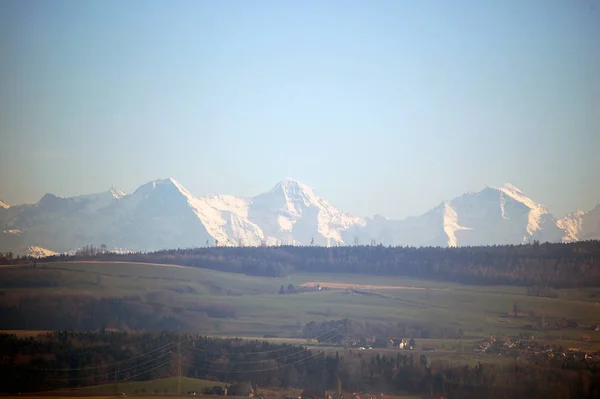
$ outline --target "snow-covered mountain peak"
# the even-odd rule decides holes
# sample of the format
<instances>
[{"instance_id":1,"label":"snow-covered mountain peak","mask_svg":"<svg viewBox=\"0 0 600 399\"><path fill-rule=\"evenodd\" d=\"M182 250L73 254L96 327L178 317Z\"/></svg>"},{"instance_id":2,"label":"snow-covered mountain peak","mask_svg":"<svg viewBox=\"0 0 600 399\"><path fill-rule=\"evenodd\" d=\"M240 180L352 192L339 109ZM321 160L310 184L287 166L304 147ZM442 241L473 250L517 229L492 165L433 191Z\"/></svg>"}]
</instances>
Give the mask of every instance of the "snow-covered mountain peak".
<instances>
[{"instance_id":1,"label":"snow-covered mountain peak","mask_svg":"<svg viewBox=\"0 0 600 399\"><path fill-rule=\"evenodd\" d=\"M582 221L584 216L586 212L580 210L569 214L562 218L557 221L557 225L565 232L563 239L563 241L567 242L576 241L577 237L580 232L582 228Z\"/></svg>"},{"instance_id":2,"label":"snow-covered mountain peak","mask_svg":"<svg viewBox=\"0 0 600 399\"><path fill-rule=\"evenodd\" d=\"M294 179L290 177L286 177L286 178L279 182L272 190L283 190L287 192L295 192L302 191L309 192L314 195L314 190L309 186Z\"/></svg>"},{"instance_id":3,"label":"snow-covered mountain peak","mask_svg":"<svg viewBox=\"0 0 600 399\"><path fill-rule=\"evenodd\" d=\"M307 185L288 177L267 191L253 197L226 195L195 196L175 178L168 178L151 181L141 186L130 195L114 187L104 192L64 198L48 193L36 204L15 205L4 211L9 206L0 201L0 251L14 250L23 253L45 253L43 248L62 252L90 244L106 243L111 246L143 251L167 248L212 245L255 245L300 244L335 245L374 241L387 245L436 245L450 246L528 243L534 240L556 242L600 238L600 206L586 212L577 211L557 221L544 206L533 201L513 185L489 186L479 192L470 192L440 203L428 212L401 220L393 220L381 215L365 219L345 213L317 194Z\"/></svg>"},{"instance_id":4,"label":"snow-covered mountain peak","mask_svg":"<svg viewBox=\"0 0 600 399\"><path fill-rule=\"evenodd\" d=\"M36 258L41 258L55 255L59 254L55 252L54 251L37 246L29 246L26 251L25 255L30 256Z\"/></svg>"},{"instance_id":5,"label":"snow-covered mountain peak","mask_svg":"<svg viewBox=\"0 0 600 399\"><path fill-rule=\"evenodd\" d=\"M528 197L519 189L510 183L507 183L499 187L490 186L490 188L500 191L503 194L513 199L514 200L523 204L532 210L535 210L541 213L548 213L547 208L543 205L537 203Z\"/></svg>"},{"instance_id":6,"label":"snow-covered mountain peak","mask_svg":"<svg viewBox=\"0 0 600 399\"><path fill-rule=\"evenodd\" d=\"M506 183L500 187L500 191L501 190L505 192L510 192L515 194L516 195L524 195L522 191L518 188L510 183Z\"/></svg>"},{"instance_id":7,"label":"snow-covered mountain peak","mask_svg":"<svg viewBox=\"0 0 600 399\"><path fill-rule=\"evenodd\" d=\"M173 189L173 191L181 191L179 187L184 187L178 182L172 178L166 178L164 179L159 179L151 181L139 187L135 191L133 195L135 196L144 195L148 195L153 192L157 190L168 190ZM187 191L186 189L183 190Z\"/></svg>"},{"instance_id":8,"label":"snow-covered mountain peak","mask_svg":"<svg viewBox=\"0 0 600 399\"><path fill-rule=\"evenodd\" d=\"M565 233L562 241L567 242L580 240L595 239L600 236L600 204L589 211L577 211L567 215L557 221L558 227L562 229Z\"/></svg>"},{"instance_id":9,"label":"snow-covered mountain peak","mask_svg":"<svg viewBox=\"0 0 600 399\"><path fill-rule=\"evenodd\" d=\"M191 199L195 199L195 198L187 188L186 188L179 182L173 178L168 178L167 181L171 184L175 186L188 200Z\"/></svg>"},{"instance_id":10,"label":"snow-covered mountain peak","mask_svg":"<svg viewBox=\"0 0 600 399\"><path fill-rule=\"evenodd\" d=\"M317 204L319 202L319 198L311 187L294 179L287 177L276 185L271 191L270 194L274 197L283 200L287 208L291 211L298 205L302 204L305 206L309 206Z\"/></svg>"}]
</instances>

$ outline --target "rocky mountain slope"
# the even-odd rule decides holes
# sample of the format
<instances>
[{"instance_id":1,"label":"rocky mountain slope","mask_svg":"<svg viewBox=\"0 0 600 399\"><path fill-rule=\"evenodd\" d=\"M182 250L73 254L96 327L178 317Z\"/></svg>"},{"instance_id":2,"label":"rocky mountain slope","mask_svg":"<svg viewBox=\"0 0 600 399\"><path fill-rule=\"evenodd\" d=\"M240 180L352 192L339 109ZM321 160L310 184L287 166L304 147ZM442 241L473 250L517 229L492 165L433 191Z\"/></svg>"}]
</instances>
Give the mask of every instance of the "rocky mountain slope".
<instances>
[{"instance_id":1,"label":"rocky mountain slope","mask_svg":"<svg viewBox=\"0 0 600 399\"><path fill-rule=\"evenodd\" d=\"M600 235L600 205L597 205L595 208L588 212L580 211L575 212L568 215L558 221L557 225L565 232L564 241L568 242L573 241L583 240L598 239Z\"/></svg>"},{"instance_id":2,"label":"rocky mountain slope","mask_svg":"<svg viewBox=\"0 0 600 399\"><path fill-rule=\"evenodd\" d=\"M385 245L436 246L454 246L528 243L534 240L556 242L600 238L600 206L588 212L579 211L557 220L545 206L536 203L511 184L500 187L487 187L477 193L468 193L442 203L423 215L400 220L392 220L380 215L370 218L361 218L345 213L317 195L313 189L291 178L285 179L263 194L248 198L225 195L196 197L174 178L156 180L141 186L129 196L114 187L105 192L68 198L47 194L36 204L9 206L3 203L0 207L0 250L19 253L51 251L66 252L89 244L139 251L212 245L344 245L378 243Z\"/></svg>"}]
</instances>

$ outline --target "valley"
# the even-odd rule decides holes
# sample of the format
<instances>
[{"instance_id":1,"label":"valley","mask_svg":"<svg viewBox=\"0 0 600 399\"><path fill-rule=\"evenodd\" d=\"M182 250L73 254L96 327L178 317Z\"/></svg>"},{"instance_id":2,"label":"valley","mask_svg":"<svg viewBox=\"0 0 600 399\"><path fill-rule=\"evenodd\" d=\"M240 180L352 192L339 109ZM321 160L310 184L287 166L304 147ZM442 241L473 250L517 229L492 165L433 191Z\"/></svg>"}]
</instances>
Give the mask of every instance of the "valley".
<instances>
[{"instance_id":1,"label":"valley","mask_svg":"<svg viewBox=\"0 0 600 399\"><path fill-rule=\"evenodd\" d=\"M209 395L216 385L250 382L262 397L276 399L301 393L298 387L313 387L334 392L337 384L346 396L356 391L386 392L388 396L401 398L425 392L437 392L462 397L476 388L482 396L520 396L532 382L551 376L553 383L534 392L581 392L576 372L597 384L595 371L600 364L600 294L595 265L599 242L463 248L391 248L366 246L326 248L275 247L194 249L120 255L101 252L39 259L1 257L0 298L0 372L13 376L1 385L6 392L28 386L49 396L91 396L123 393L137 397L168 395L184 392L182 388ZM553 279L553 274L572 273L568 279Z\"/></svg>"},{"instance_id":2,"label":"valley","mask_svg":"<svg viewBox=\"0 0 600 399\"><path fill-rule=\"evenodd\" d=\"M581 289L558 289L554 298L529 295L526 287L465 285L400 277L360 275L340 275L324 273L297 273L283 278L250 276L189 267L172 267L120 262L59 262L3 269L0 279L0 328L5 330L90 329L110 328L145 329L153 326L144 324L143 317L133 325L128 325L135 315L146 314L153 319L161 318L165 320L164 328L175 328L179 325L184 329L212 335L231 335L260 337L303 338L302 329L307 322L349 318L358 323L370 323L389 334L448 340L454 346L461 335L472 339L492 335L499 336L534 335L540 339L557 339L581 344L581 335L589 335L592 342L600 342L600 332L591 331L591 325L600 323L597 288ZM531 315L537 319L542 313L547 322L568 318L577 320L582 327L578 329L532 329ZM306 292L280 294L281 287L313 287L316 280L326 289ZM10 318L9 309L20 302L19 319ZM123 312L119 317L113 313L103 316L103 306ZM516 303L524 317L510 317ZM49 321L35 312L54 313ZM407 287L411 289L388 289L391 287Z\"/></svg>"}]
</instances>

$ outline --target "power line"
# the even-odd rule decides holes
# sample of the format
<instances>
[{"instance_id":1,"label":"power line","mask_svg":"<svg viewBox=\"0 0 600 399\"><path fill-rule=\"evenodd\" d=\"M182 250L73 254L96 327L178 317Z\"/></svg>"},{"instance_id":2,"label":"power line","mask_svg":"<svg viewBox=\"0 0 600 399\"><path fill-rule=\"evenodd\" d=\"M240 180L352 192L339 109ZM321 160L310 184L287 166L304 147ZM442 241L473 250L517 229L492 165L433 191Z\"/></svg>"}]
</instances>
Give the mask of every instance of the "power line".
<instances>
[{"instance_id":1,"label":"power line","mask_svg":"<svg viewBox=\"0 0 600 399\"><path fill-rule=\"evenodd\" d=\"M260 360L250 361L246 361L234 362L237 364L255 364L262 363L266 361L274 361L278 360L297 355L298 354L302 353L307 350L311 350L308 348L303 348L293 353L286 354L278 357L272 358L267 358ZM339 332L332 337L335 337L342 336ZM242 353L235 353L239 355L244 355L243 351ZM323 345L321 346L325 346L327 345Z\"/></svg>"},{"instance_id":2,"label":"power line","mask_svg":"<svg viewBox=\"0 0 600 399\"><path fill-rule=\"evenodd\" d=\"M195 365L183 362L187 367L194 367L198 369L203 371L220 373L233 374L245 374L261 372L272 371L284 368L291 365L300 364L318 356L325 353L337 351L339 349L330 349L326 350L320 351L315 354L299 360L281 365L275 367L262 369L252 370L239 371L235 370L215 370L204 368L198 367ZM265 360L270 360L269 358Z\"/></svg>"},{"instance_id":3,"label":"power line","mask_svg":"<svg viewBox=\"0 0 600 399\"><path fill-rule=\"evenodd\" d=\"M272 371L291 366L305 363L323 354L339 350L335 348L322 350L309 356L290 362L271 367L254 370L215 370L184 362L181 352L182 343L180 334L178 343L173 342L133 358L118 362L113 363L112 365L120 364L140 358L151 354L163 349L169 349L177 344L178 348L178 392L181 392L182 365L209 372L233 374L242 374ZM173 353L173 351L169 350L142 363L122 370L116 370L114 384L130 380L147 374L162 367L171 363L175 359L171 358L161 363L142 372L120 379L115 378L118 374L137 369ZM57 379L50 379L46 381L51 384L56 384L60 381L66 382L73 381L91 379L110 376L112 372L97 374L81 377ZM251 362L234 362L233 365L247 364L257 364L269 361L275 361L298 355L309 349L303 349L299 351L274 358ZM88 368L64 369L34 369L45 371L73 371L94 369L94 367L86 367ZM339 330L341 325L318 336L321 337L330 334ZM254 352L250 354L274 353L276 351L271 351ZM332 336L337 337L341 335L339 332ZM287 350L294 346L280 349ZM235 354L245 354L237 351ZM323 343L324 347L328 343ZM109 365L105 365L104 367L109 367Z\"/></svg>"},{"instance_id":4,"label":"power line","mask_svg":"<svg viewBox=\"0 0 600 399\"><path fill-rule=\"evenodd\" d=\"M144 372L136 375L130 376L116 382L122 382L136 378L149 373L172 362L172 359L170 359Z\"/></svg>"},{"instance_id":5,"label":"power line","mask_svg":"<svg viewBox=\"0 0 600 399\"><path fill-rule=\"evenodd\" d=\"M298 345L289 344L288 346L282 348L278 348L270 350L244 353L244 355L257 355L277 352L281 352L292 348L302 346ZM219 354L220 355L239 355L241 352L223 352L219 350L209 350L202 348L191 347L191 350L202 352ZM342 326L338 326L319 335L313 338L318 340L342 328ZM266 340L261 342L267 342Z\"/></svg>"},{"instance_id":6,"label":"power line","mask_svg":"<svg viewBox=\"0 0 600 399\"><path fill-rule=\"evenodd\" d=\"M111 384L116 384L130 380L147 374L162 367L163 367L172 362L173 359L170 359L166 361L149 369L137 374L131 375L122 379L113 381ZM57 388L59 389L61 388L65 388L60 386L62 385L56 383L57 382L48 381L52 384L53 382ZM44 391L46 392L52 392L57 390L58 389L56 388L49 390ZM87 385L90 386L97 386L95 385ZM83 387L78 387L81 388L85 388Z\"/></svg>"},{"instance_id":7,"label":"power line","mask_svg":"<svg viewBox=\"0 0 600 399\"><path fill-rule=\"evenodd\" d=\"M94 374L87 376L68 378L70 377L64 378L47 379L50 381L73 381L89 379L91 378L106 377L114 373L112 372L101 374ZM115 373L116 374L129 371L153 362L154 361L173 353L169 351L155 357L143 363L120 370L116 370Z\"/></svg>"},{"instance_id":8,"label":"power line","mask_svg":"<svg viewBox=\"0 0 600 399\"><path fill-rule=\"evenodd\" d=\"M295 361L281 365L272 368L256 370L242 371L227 369L229 370L217 370L205 367L200 367L196 364L184 363L187 367L193 367L200 370L210 372L226 373L235 374L254 372L266 371L275 370L279 368L285 367L288 365L296 364L301 362L315 357L321 354L326 352L337 351L337 348L331 348L323 351L319 351L316 355L312 355L308 357ZM249 362L232 362L227 365L233 367L237 366L242 365L246 366L250 364L258 364L271 361L275 361L290 357L295 356L309 350L310 349L303 349L300 351L276 358L271 358L263 359L259 361ZM205 363L211 363L207 360L204 360ZM326 343L321 346L326 347L327 343ZM341 334L337 334L337 336L341 336Z\"/></svg>"},{"instance_id":9,"label":"power line","mask_svg":"<svg viewBox=\"0 0 600 399\"><path fill-rule=\"evenodd\" d=\"M122 370L115 370L114 384L136 378L149 373L172 362L174 358L169 359L145 371L118 380L117 375L135 370L140 368L174 353L171 349L177 344L178 368L178 392L181 394L182 365L184 365L209 372L233 374L243 374L278 370L286 367L305 363L323 354L338 350L335 348L322 350L308 356L290 362L256 370L213 370L209 368L183 362L181 333L179 333L177 342L171 342L147 352L131 358L101 366L91 367L52 369L32 369L40 371L54 371L61 372L89 370L112 367L145 357L163 350L167 350L163 353L159 353L148 360ZM245 353L240 351L230 353L234 355L257 355L273 353L298 348L298 351L271 358L267 358L255 361L246 361L229 363L234 366L239 365L246 365L259 364L267 362L275 362L302 354L309 349L294 345L284 347L271 350ZM49 384L82 380L88 380L110 376L112 372L69 378L59 378L46 380ZM346 326L346 342L347 340L347 322L317 336L317 340L329 335L328 340L341 336L340 329ZM207 350L198 348L191 348L205 352L212 352ZM214 354L225 355L218 349ZM325 342L319 345L323 347L329 344ZM203 362L210 363L207 359Z\"/></svg>"},{"instance_id":10,"label":"power line","mask_svg":"<svg viewBox=\"0 0 600 399\"><path fill-rule=\"evenodd\" d=\"M31 368L31 370L46 371L68 371L89 370L101 368L108 368L117 365L125 363L144 357L155 352L157 352L165 348L175 345L176 343L172 342L163 346L150 351L131 358L120 361L115 362L100 366L94 366L78 368Z\"/></svg>"},{"instance_id":11,"label":"power line","mask_svg":"<svg viewBox=\"0 0 600 399\"><path fill-rule=\"evenodd\" d=\"M238 352L225 352L218 350L220 349L214 350L210 350L202 348L194 347L191 348L191 350L202 352L211 353L217 353L221 355L235 355L240 353ZM278 348L270 350L253 352L249 352L246 354L251 355L256 355L283 351L295 346L297 345L291 344L286 344L287 346L282 348ZM258 341L261 342L268 342L266 341Z\"/></svg>"}]
</instances>

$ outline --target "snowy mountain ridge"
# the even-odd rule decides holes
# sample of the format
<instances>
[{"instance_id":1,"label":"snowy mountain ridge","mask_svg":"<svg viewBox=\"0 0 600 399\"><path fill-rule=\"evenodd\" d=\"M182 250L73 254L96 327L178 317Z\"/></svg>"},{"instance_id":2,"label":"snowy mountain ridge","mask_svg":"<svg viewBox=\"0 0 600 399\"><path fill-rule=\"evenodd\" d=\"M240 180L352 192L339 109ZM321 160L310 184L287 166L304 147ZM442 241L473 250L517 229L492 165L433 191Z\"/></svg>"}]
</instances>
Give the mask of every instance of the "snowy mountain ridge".
<instances>
[{"instance_id":1,"label":"snowy mountain ridge","mask_svg":"<svg viewBox=\"0 0 600 399\"><path fill-rule=\"evenodd\" d=\"M584 240L597 239L600 231L600 205L597 205L595 208L589 211L577 211L565 216L557 221L558 226L565 232L564 240L562 241L569 242Z\"/></svg>"},{"instance_id":2,"label":"snowy mountain ridge","mask_svg":"<svg viewBox=\"0 0 600 399\"><path fill-rule=\"evenodd\" d=\"M288 244L293 245L344 245L374 242L385 245L436 246L454 246L528 243L534 240L556 242L600 238L600 205L589 212L577 211L557 221L544 205L538 204L513 185L489 186L478 192L470 192L446 201L422 215L394 221L379 214L367 219L347 214L319 196L311 187L288 177L275 185L271 190L253 197L242 197L231 195L210 195L196 198L183 184L173 178L155 180L139 187L130 195L114 187L104 192L65 198L46 193L36 204L0 206L0 250L21 253L67 252L91 244L136 251L143 251L181 247L195 247L208 245L247 246Z\"/></svg>"}]
</instances>

